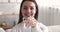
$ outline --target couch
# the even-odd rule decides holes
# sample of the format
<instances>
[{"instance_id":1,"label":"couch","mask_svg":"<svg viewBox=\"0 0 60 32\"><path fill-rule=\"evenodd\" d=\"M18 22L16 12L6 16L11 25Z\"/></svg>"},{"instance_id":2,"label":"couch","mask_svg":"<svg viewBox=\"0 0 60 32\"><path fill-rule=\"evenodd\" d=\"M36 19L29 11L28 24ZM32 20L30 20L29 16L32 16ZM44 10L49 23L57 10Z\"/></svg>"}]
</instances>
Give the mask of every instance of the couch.
<instances>
[{"instance_id":1,"label":"couch","mask_svg":"<svg viewBox=\"0 0 60 32\"><path fill-rule=\"evenodd\" d=\"M60 32L60 25L55 25L53 26L48 26L49 32Z\"/></svg>"},{"instance_id":2,"label":"couch","mask_svg":"<svg viewBox=\"0 0 60 32\"><path fill-rule=\"evenodd\" d=\"M48 26L49 32L60 32L60 25L55 25L53 26ZM5 31L7 32L12 30L13 29L9 29L7 30Z\"/></svg>"}]
</instances>

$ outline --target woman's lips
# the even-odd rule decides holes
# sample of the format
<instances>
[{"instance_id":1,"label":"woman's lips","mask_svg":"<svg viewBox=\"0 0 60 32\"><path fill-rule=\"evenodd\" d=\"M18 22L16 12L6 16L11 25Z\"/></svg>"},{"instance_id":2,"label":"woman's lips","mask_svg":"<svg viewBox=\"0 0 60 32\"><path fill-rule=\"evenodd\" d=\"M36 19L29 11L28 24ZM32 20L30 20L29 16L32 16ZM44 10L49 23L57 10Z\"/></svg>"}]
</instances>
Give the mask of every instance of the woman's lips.
<instances>
[{"instance_id":1,"label":"woman's lips","mask_svg":"<svg viewBox=\"0 0 60 32\"><path fill-rule=\"evenodd\" d=\"M29 17L33 15L34 14L25 14L25 16Z\"/></svg>"},{"instance_id":2,"label":"woman's lips","mask_svg":"<svg viewBox=\"0 0 60 32\"><path fill-rule=\"evenodd\" d=\"M24 15L28 17L30 16L32 16L28 14Z\"/></svg>"},{"instance_id":3,"label":"woman's lips","mask_svg":"<svg viewBox=\"0 0 60 32\"><path fill-rule=\"evenodd\" d=\"M25 17L35 16L34 15L33 13L26 13L28 12L24 13Z\"/></svg>"}]
</instances>

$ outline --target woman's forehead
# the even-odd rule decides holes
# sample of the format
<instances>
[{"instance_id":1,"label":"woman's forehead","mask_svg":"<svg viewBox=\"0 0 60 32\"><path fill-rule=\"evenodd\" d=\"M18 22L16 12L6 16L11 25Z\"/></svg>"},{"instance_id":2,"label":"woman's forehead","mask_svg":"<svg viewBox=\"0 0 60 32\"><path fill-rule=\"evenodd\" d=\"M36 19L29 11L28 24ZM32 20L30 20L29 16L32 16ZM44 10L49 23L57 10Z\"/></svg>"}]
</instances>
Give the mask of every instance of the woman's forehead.
<instances>
[{"instance_id":1,"label":"woman's forehead","mask_svg":"<svg viewBox=\"0 0 60 32\"><path fill-rule=\"evenodd\" d=\"M35 7L35 3L34 3L30 1L25 1L23 4L23 6L31 6Z\"/></svg>"}]
</instances>

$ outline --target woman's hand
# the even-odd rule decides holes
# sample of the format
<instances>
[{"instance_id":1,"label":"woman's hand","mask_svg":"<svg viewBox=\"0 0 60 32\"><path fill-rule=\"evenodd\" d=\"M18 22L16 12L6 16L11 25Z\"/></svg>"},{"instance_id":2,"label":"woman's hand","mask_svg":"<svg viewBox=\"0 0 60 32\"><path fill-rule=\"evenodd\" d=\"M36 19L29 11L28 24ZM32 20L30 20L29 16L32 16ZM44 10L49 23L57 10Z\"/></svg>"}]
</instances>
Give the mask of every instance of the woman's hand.
<instances>
[{"instance_id":1,"label":"woman's hand","mask_svg":"<svg viewBox=\"0 0 60 32\"><path fill-rule=\"evenodd\" d=\"M37 21L34 17L28 17L27 21L26 22L26 26L31 26L33 29L36 25Z\"/></svg>"}]
</instances>

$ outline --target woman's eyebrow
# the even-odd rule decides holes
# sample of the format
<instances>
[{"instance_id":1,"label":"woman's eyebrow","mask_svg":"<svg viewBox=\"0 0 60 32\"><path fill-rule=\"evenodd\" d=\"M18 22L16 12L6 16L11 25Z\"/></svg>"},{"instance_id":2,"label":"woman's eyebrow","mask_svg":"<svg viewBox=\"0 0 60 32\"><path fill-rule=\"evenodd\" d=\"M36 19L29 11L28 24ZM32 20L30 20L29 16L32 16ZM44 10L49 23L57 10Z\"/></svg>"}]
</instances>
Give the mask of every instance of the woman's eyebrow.
<instances>
[{"instance_id":1,"label":"woman's eyebrow","mask_svg":"<svg viewBox=\"0 0 60 32\"><path fill-rule=\"evenodd\" d=\"M23 6L26 7L28 6Z\"/></svg>"},{"instance_id":2,"label":"woman's eyebrow","mask_svg":"<svg viewBox=\"0 0 60 32\"><path fill-rule=\"evenodd\" d=\"M30 7L36 7L34 6L29 6ZM28 6L24 6L24 7L28 7Z\"/></svg>"},{"instance_id":3,"label":"woman's eyebrow","mask_svg":"<svg viewBox=\"0 0 60 32\"><path fill-rule=\"evenodd\" d=\"M32 7L36 7L34 6L29 6Z\"/></svg>"}]
</instances>

